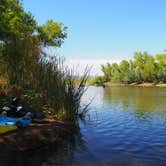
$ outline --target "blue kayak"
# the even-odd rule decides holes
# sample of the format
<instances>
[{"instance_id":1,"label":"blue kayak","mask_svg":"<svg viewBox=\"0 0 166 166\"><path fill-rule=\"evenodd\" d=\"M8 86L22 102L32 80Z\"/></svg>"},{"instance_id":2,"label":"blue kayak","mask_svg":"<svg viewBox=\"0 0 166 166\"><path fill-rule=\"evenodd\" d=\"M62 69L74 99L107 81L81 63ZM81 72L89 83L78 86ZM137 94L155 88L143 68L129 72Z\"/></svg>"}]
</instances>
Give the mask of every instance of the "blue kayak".
<instances>
[{"instance_id":1,"label":"blue kayak","mask_svg":"<svg viewBox=\"0 0 166 166\"><path fill-rule=\"evenodd\" d=\"M32 122L31 118L23 118L25 117L20 118L16 118L4 116L3 116L1 117L0 118L0 126L11 125L17 126L19 128L26 127L27 126Z\"/></svg>"}]
</instances>

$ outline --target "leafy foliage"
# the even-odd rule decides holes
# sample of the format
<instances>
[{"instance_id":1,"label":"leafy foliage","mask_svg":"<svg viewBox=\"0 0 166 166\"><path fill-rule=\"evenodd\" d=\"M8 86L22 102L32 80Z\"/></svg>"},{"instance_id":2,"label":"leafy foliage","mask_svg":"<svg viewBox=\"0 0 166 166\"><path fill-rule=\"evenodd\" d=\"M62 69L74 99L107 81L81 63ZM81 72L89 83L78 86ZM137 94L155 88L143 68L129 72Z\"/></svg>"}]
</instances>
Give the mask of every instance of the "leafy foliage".
<instances>
[{"instance_id":1,"label":"leafy foliage","mask_svg":"<svg viewBox=\"0 0 166 166\"><path fill-rule=\"evenodd\" d=\"M166 54L159 54L155 56L156 57L150 55L146 52L143 53L139 52L134 54L134 59L130 61L123 60L120 64L115 63L111 64L107 63L106 65L102 65L101 67L101 71L102 69L104 75L103 77L105 81L119 82L126 83L131 83L135 82L139 83L144 82L155 82L153 83L161 82L166 83Z\"/></svg>"},{"instance_id":2,"label":"leafy foliage","mask_svg":"<svg viewBox=\"0 0 166 166\"><path fill-rule=\"evenodd\" d=\"M45 25L41 26L38 27L38 31L40 36L40 38L44 45L55 46L60 47L67 35L66 32L67 27L65 25L64 27L62 23L57 23L52 20L48 20L50 21L47 21Z\"/></svg>"},{"instance_id":3,"label":"leafy foliage","mask_svg":"<svg viewBox=\"0 0 166 166\"><path fill-rule=\"evenodd\" d=\"M0 63L3 64L3 68L6 68L5 71L11 85L18 84L22 85L29 82L32 76L33 71L41 56L42 46L61 46L65 38L67 37L66 32L67 27L63 26L63 24L55 22L52 20L47 21L45 25L38 26L36 21L30 12L25 12L22 5L19 0L1 0L0 3Z\"/></svg>"}]
</instances>

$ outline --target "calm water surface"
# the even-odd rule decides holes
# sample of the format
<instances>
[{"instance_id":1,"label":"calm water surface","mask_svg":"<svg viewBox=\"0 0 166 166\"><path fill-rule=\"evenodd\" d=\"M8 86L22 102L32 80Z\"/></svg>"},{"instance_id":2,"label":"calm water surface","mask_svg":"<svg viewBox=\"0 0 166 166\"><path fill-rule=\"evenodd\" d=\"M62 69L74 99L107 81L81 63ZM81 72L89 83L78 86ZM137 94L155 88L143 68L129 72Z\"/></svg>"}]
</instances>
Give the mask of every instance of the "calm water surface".
<instances>
[{"instance_id":1,"label":"calm water surface","mask_svg":"<svg viewBox=\"0 0 166 166\"><path fill-rule=\"evenodd\" d=\"M65 149L59 151L60 161L58 156L53 156L48 160L49 164L56 165L81 165L85 166L92 165L141 165L161 165L166 166L166 89L162 88L117 87L107 88L104 89L99 87L90 87L87 93L84 97L84 102L89 101L95 96L91 105L90 111L87 116L85 121L80 121L80 132L79 139L75 141L74 146L70 145L66 148L66 152L64 153ZM65 157L61 157L64 155L65 153Z\"/></svg>"},{"instance_id":2,"label":"calm water surface","mask_svg":"<svg viewBox=\"0 0 166 166\"><path fill-rule=\"evenodd\" d=\"M136 166L162 166L166 166L166 89L162 88L117 87L105 88L105 89L98 87L90 87L83 99L83 102L88 102L95 96L91 105L90 110L85 120L79 122L80 128L77 135L75 135L71 141L59 147L57 152L53 147L48 155L43 152L41 156L33 158L36 163L35 165L48 166L58 165L89 166L127 166L131 165Z\"/></svg>"}]
</instances>

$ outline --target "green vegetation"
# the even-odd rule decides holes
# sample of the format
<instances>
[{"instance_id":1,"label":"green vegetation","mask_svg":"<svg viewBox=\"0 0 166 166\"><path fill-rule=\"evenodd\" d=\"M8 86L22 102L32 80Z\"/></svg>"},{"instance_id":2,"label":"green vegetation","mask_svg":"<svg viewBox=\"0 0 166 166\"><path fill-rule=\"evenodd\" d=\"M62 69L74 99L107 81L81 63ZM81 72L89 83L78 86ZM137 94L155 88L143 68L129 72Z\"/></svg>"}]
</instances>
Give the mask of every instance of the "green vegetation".
<instances>
[{"instance_id":1,"label":"green vegetation","mask_svg":"<svg viewBox=\"0 0 166 166\"><path fill-rule=\"evenodd\" d=\"M124 60L121 61L120 64L114 63L112 64L108 63L105 65L100 66L103 73L103 76L97 76L94 80L94 84L98 85L102 85L106 82L121 83L127 84L136 83L142 83L147 82L156 84L159 83L166 83L166 54L157 54L156 56L152 56L145 52L144 53L138 52L139 53L135 53L133 60L128 61Z\"/></svg>"},{"instance_id":2,"label":"green vegetation","mask_svg":"<svg viewBox=\"0 0 166 166\"><path fill-rule=\"evenodd\" d=\"M28 105L33 108L44 112L50 115L54 115L69 120L74 120L78 115L82 114L85 110L81 110L80 101L85 89L85 83L87 79L87 71L83 77L78 88L75 85L72 72L67 69L63 65L63 59L55 56L48 55L47 50L53 47L60 47L67 36L66 30L68 28L61 23L54 22L53 20L49 20L43 25L38 25L32 14L25 11L20 1L18 0L1 0L0 3L0 72L0 78L4 81L0 81L0 93L6 95L21 95L24 100L24 104Z\"/></svg>"},{"instance_id":3,"label":"green vegetation","mask_svg":"<svg viewBox=\"0 0 166 166\"><path fill-rule=\"evenodd\" d=\"M36 64L41 57L43 53L44 47L52 46L56 46L60 47L66 37L66 28L63 24L54 22L55 21L50 20L44 25L38 26L36 21L30 12L25 12L21 4L18 0L2 0L0 4L0 58L1 74L5 75L9 81L11 85L17 84L18 85L24 85L30 82L34 68L36 67Z\"/></svg>"}]
</instances>

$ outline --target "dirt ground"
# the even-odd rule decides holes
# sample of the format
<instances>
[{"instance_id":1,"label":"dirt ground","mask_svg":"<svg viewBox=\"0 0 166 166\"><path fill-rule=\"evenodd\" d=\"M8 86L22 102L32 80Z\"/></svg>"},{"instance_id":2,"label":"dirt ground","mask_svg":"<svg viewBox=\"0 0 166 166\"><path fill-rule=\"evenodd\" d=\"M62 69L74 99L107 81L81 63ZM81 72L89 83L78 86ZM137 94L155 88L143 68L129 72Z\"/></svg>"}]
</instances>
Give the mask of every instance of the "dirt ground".
<instances>
[{"instance_id":1,"label":"dirt ground","mask_svg":"<svg viewBox=\"0 0 166 166\"><path fill-rule=\"evenodd\" d=\"M66 124L60 121L55 120L50 118L47 119L43 121L45 122L39 123L34 123L30 124L27 128L19 129L9 132L0 135L0 147L2 153L2 151L6 151L5 153L9 151L20 151L22 152L39 148L47 145L53 143L58 142L62 140L67 136L73 133L73 129L72 125Z\"/></svg>"}]
</instances>

